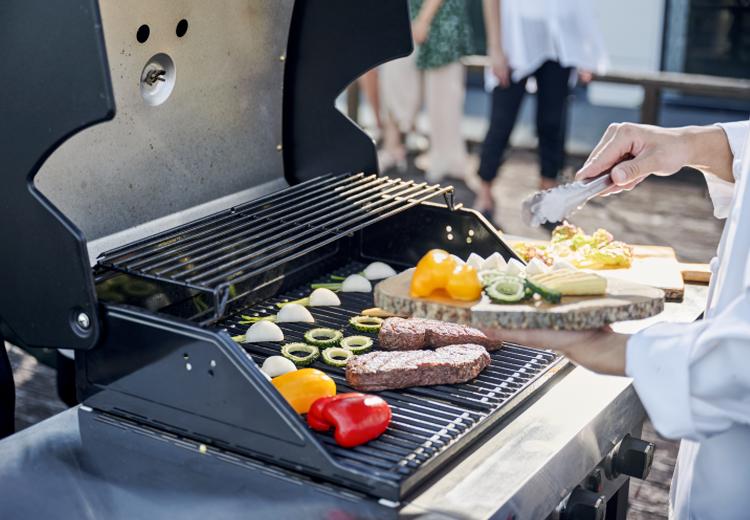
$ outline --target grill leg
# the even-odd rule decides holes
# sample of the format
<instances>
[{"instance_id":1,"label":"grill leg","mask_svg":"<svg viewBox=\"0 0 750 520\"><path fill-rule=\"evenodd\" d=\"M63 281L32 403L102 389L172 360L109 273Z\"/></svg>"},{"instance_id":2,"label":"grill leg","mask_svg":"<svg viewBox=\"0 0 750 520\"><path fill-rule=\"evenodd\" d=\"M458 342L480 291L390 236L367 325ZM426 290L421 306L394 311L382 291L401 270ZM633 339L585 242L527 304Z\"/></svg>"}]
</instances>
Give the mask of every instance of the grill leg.
<instances>
[{"instance_id":1,"label":"grill leg","mask_svg":"<svg viewBox=\"0 0 750 520\"><path fill-rule=\"evenodd\" d=\"M12 370L7 353L3 336L0 333L0 439L10 435L15 431L14 421L15 405L15 390Z\"/></svg>"}]
</instances>

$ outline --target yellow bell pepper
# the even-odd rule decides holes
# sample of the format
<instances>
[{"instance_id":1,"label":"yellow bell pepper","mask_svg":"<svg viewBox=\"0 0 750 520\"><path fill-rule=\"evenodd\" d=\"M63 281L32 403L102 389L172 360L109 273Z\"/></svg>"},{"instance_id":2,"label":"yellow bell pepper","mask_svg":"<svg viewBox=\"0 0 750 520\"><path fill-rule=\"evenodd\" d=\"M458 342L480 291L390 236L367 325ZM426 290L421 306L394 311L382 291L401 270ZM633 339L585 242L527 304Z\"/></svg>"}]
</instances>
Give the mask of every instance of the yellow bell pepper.
<instances>
[{"instance_id":1,"label":"yellow bell pepper","mask_svg":"<svg viewBox=\"0 0 750 520\"><path fill-rule=\"evenodd\" d=\"M274 386L298 414L307 413L313 402L322 397L331 397L336 395L336 386L334 381L330 377L320 370L309 368L305 368L296 371L287 373L272 379L272 383Z\"/></svg>"},{"instance_id":2,"label":"yellow bell pepper","mask_svg":"<svg viewBox=\"0 0 750 520\"><path fill-rule=\"evenodd\" d=\"M446 251L435 249L428 252L419 262L412 276L410 291L412 297L427 297L439 291L444 291L453 299L465 301L472 301L480 298L482 289L477 272L474 268L459 262Z\"/></svg>"},{"instance_id":3,"label":"yellow bell pepper","mask_svg":"<svg viewBox=\"0 0 750 520\"><path fill-rule=\"evenodd\" d=\"M472 301L481 298L482 287L476 269L466 264L460 264L455 267L449 278L445 288L448 293L453 299L465 301Z\"/></svg>"}]
</instances>

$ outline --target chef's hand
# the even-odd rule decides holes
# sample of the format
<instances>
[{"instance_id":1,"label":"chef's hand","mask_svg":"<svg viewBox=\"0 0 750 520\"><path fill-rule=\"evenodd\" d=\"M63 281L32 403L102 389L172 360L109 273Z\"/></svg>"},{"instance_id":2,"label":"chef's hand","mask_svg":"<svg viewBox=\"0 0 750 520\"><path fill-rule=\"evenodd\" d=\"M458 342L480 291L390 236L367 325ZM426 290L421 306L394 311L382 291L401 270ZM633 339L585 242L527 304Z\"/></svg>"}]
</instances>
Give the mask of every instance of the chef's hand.
<instances>
[{"instance_id":1,"label":"chef's hand","mask_svg":"<svg viewBox=\"0 0 750 520\"><path fill-rule=\"evenodd\" d=\"M668 176L676 173L685 166L691 166L732 182L732 154L726 136L721 128L713 126L709 127L696 127L664 128L647 125L624 123L610 125L584 165L575 176L577 180L596 177L610 169L614 186L605 192L604 195L632 189L650 175Z\"/></svg>"},{"instance_id":2,"label":"chef's hand","mask_svg":"<svg viewBox=\"0 0 750 520\"><path fill-rule=\"evenodd\" d=\"M492 328L483 330L492 339L545 349L551 349L561 353L576 363L598 373L621 376L625 376L626 347L629 336L612 332L609 328L590 331L565 331L509 329Z\"/></svg>"}]
</instances>

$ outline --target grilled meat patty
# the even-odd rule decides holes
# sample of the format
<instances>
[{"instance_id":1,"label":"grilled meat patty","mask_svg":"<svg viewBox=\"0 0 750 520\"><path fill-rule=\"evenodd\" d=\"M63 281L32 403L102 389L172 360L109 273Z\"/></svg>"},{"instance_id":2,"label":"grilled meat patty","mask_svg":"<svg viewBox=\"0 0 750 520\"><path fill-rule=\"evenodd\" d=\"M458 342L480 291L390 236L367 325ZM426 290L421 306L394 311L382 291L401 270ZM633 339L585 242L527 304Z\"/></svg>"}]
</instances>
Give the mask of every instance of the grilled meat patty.
<instances>
[{"instance_id":1,"label":"grilled meat patty","mask_svg":"<svg viewBox=\"0 0 750 520\"><path fill-rule=\"evenodd\" d=\"M346 378L349 385L361 391L374 391L419 386L464 383L478 376L491 362L491 358L484 347L474 344L463 344L443 347L432 350L416 350L385 352L377 351L358 356L349 361L346 368Z\"/></svg>"},{"instance_id":2,"label":"grilled meat patty","mask_svg":"<svg viewBox=\"0 0 750 520\"><path fill-rule=\"evenodd\" d=\"M407 319L394 317L385 320L379 332L379 346L385 350L416 350L428 348L437 348L449 345L464 344L478 344L491 351L501 348L501 342L489 339L484 333L477 329L462 325L435 320L412 318Z\"/></svg>"}]
</instances>

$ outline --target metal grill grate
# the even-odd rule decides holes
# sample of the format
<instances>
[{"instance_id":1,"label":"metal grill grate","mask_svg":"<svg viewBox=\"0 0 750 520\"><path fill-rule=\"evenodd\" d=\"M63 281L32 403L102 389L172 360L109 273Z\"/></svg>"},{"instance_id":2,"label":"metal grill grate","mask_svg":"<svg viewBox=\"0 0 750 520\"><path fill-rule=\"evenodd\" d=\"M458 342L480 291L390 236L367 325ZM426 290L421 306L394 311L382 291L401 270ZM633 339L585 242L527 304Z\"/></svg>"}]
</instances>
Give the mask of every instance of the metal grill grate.
<instances>
[{"instance_id":1,"label":"metal grill grate","mask_svg":"<svg viewBox=\"0 0 750 520\"><path fill-rule=\"evenodd\" d=\"M427 475L437 462L458 451L517 406L537 388L550 379L561 359L553 353L515 345L507 345L502 349L491 354L492 363L481 375L471 382L459 385L443 385L378 392L392 406L394 420L386 433L376 440L353 449L338 448L330 434L319 434L319 439L339 462L354 469L399 483L403 493ZM340 293L342 306L311 308L316 321L315 325L298 323L281 323L286 342L303 341L304 332L313 327L328 327L343 330L345 335L364 334L351 329L347 320L373 305L372 295L361 293ZM242 314L260 316L275 314L278 310L277 303L301 298L310 294L309 286L303 286L232 316L218 323L233 335L243 334L249 326L239 324ZM279 354L279 343L242 345L259 366L267 356ZM312 366L328 373L336 382L339 392L354 391L346 383L343 369L331 367L319 361ZM364 265L353 263L333 273L342 276L361 271ZM373 336L377 349L377 334Z\"/></svg>"},{"instance_id":2,"label":"metal grill grate","mask_svg":"<svg viewBox=\"0 0 750 520\"><path fill-rule=\"evenodd\" d=\"M453 188L361 174L320 177L162 233L102 254L98 259L99 266L152 280L173 284L201 293L207 293L213 300L216 318L221 316L229 296L230 288L332 242L346 235L442 194L451 205Z\"/></svg>"}]
</instances>

